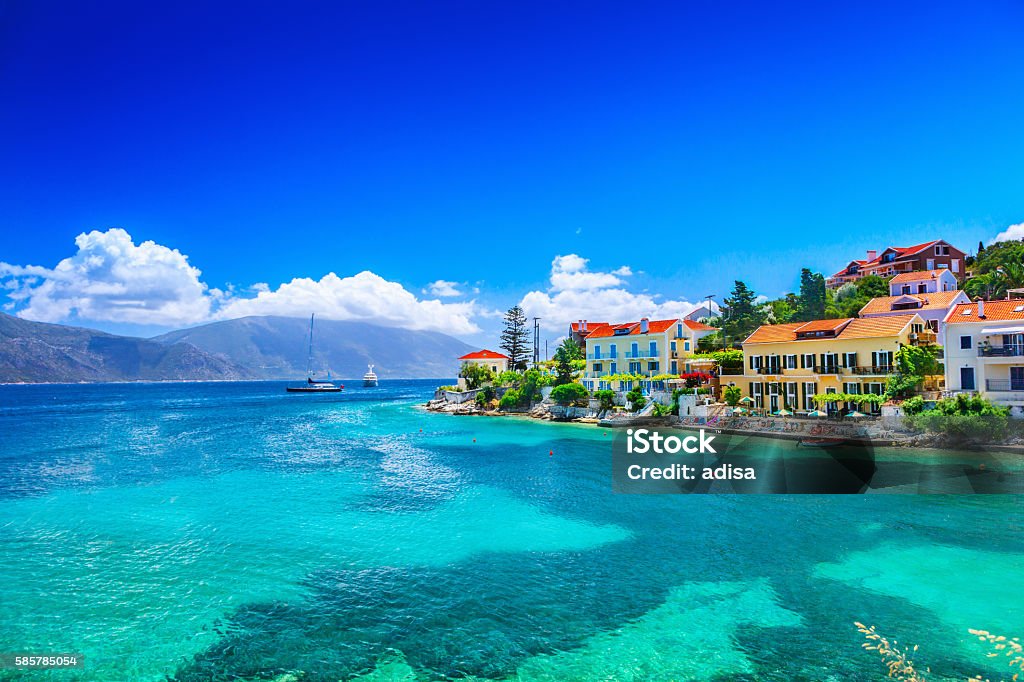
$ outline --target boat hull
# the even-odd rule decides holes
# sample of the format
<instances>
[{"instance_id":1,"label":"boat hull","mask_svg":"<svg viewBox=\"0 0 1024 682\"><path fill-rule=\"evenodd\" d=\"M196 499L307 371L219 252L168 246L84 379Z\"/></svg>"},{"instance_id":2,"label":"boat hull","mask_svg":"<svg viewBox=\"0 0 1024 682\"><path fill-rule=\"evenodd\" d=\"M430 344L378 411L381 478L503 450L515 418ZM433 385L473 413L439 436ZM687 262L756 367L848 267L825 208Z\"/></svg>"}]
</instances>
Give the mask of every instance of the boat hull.
<instances>
[{"instance_id":1,"label":"boat hull","mask_svg":"<svg viewBox=\"0 0 1024 682\"><path fill-rule=\"evenodd\" d=\"M331 386L333 387L316 388L310 387L286 387L286 391L290 393L334 393L341 392L343 388Z\"/></svg>"}]
</instances>

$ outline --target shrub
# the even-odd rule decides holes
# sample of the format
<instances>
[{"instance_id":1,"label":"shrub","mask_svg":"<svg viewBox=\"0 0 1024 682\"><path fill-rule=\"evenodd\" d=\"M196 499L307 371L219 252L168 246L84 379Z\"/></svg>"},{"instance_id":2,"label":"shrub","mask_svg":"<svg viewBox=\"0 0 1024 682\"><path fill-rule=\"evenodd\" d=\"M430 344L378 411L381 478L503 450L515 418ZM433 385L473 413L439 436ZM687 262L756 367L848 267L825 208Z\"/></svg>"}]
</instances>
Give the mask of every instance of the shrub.
<instances>
[{"instance_id":1,"label":"shrub","mask_svg":"<svg viewBox=\"0 0 1024 682\"><path fill-rule=\"evenodd\" d=\"M486 406L495 398L495 392L492 386L487 386L479 391L476 396L476 403L481 406Z\"/></svg>"},{"instance_id":2,"label":"shrub","mask_svg":"<svg viewBox=\"0 0 1024 682\"><path fill-rule=\"evenodd\" d=\"M680 378L684 380L686 388L694 388L707 383L711 380L712 375L704 372L695 372L697 371L681 374Z\"/></svg>"},{"instance_id":3,"label":"shrub","mask_svg":"<svg viewBox=\"0 0 1024 682\"><path fill-rule=\"evenodd\" d=\"M555 386L552 390L551 395L551 399L561 405L570 405L579 403L585 400L590 394L585 387L578 383L568 383Z\"/></svg>"},{"instance_id":4,"label":"shrub","mask_svg":"<svg viewBox=\"0 0 1024 682\"><path fill-rule=\"evenodd\" d=\"M660 417L668 416L674 414L673 409L671 405L664 405L656 403L653 409L653 416ZM678 412L678 404L676 403L675 407L675 411Z\"/></svg>"},{"instance_id":5,"label":"shrub","mask_svg":"<svg viewBox=\"0 0 1024 682\"><path fill-rule=\"evenodd\" d=\"M520 404L521 397L520 393L515 389L509 389L504 394L499 401L499 407L503 409L508 409L516 407Z\"/></svg>"},{"instance_id":6,"label":"shrub","mask_svg":"<svg viewBox=\"0 0 1024 682\"><path fill-rule=\"evenodd\" d=\"M626 394L626 398L630 403L634 411L640 411L646 405L647 401L639 388L635 388Z\"/></svg>"},{"instance_id":7,"label":"shrub","mask_svg":"<svg viewBox=\"0 0 1024 682\"><path fill-rule=\"evenodd\" d=\"M924 409L924 399L920 396L915 396L905 400L901 405L906 416L920 414Z\"/></svg>"},{"instance_id":8,"label":"shrub","mask_svg":"<svg viewBox=\"0 0 1024 682\"><path fill-rule=\"evenodd\" d=\"M615 392L611 390L600 390L595 392L594 396L599 402L599 406L601 410L606 410L611 409L614 405Z\"/></svg>"},{"instance_id":9,"label":"shrub","mask_svg":"<svg viewBox=\"0 0 1024 682\"><path fill-rule=\"evenodd\" d=\"M957 441L993 442L1005 439L1009 434L1009 408L996 405L979 396L970 396L959 394L953 398L949 398L938 401L933 409L910 415L904 419L907 424L917 430L940 434Z\"/></svg>"},{"instance_id":10,"label":"shrub","mask_svg":"<svg viewBox=\"0 0 1024 682\"><path fill-rule=\"evenodd\" d=\"M727 386L724 390L724 399L727 404L734 407L738 404L742 397L742 390L737 386Z\"/></svg>"},{"instance_id":11,"label":"shrub","mask_svg":"<svg viewBox=\"0 0 1024 682\"><path fill-rule=\"evenodd\" d=\"M504 387L518 385L522 378L522 374L511 370L507 370L500 373L495 380L496 385Z\"/></svg>"}]
</instances>

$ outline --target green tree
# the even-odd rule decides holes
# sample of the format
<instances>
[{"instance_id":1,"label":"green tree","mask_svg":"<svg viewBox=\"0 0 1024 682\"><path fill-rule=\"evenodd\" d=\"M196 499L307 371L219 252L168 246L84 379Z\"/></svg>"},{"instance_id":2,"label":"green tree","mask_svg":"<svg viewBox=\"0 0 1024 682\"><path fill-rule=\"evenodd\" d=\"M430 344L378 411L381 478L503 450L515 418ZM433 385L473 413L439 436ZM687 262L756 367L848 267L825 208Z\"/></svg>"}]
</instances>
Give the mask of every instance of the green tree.
<instances>
[{"instance_id":1,"label":"green tree","mask_svg":"<svg viewBox=\"0 0 1024 682\"><path fill-rule=\"evenodd\" d=\"M554 354L556 377L556 385L568 384L574 380L576 373L576 368L575 363L584 359L584 350L571 338L566 338L558 348Z\"/></svg>"},{"instance_id":2,"label":"green tree","mask_svg":"<svg viewBox=\"0 0 1024 682\"><path fill-rule=\"evenodd\" d=\"M744 282L736 280L731 295L725 299L724 304L726 312L721 322L722 329L727 341L742 342L765 321L765 314L761 306L756 303L757 295Z\"/></svg>"},{"instance_id":3,"label":"green tree","mask_svg":"<svg viewBox=\"0 0 1024 682\"><path fill-rule=\"evenodd\" d=\"M938 346L902 346L896 353L894 358L895 370L888 378L885 393L887 399L908 397L914 393L923 382L926 376L942 373L942 367L938 359Z\"/></svg>"},{"instance_id":4,"label":"green tree","mask_svg":"<svg viewBox=\"0 0 1024 682\"><path fill-rule=\"evenodd\" d=\"M462 365L458 376L465 379L467 388L471 390L477 389L485 383L491 382L495 379L493 372L485 366L475 363L466 362Z\"/></svg>"},{"instance_id":5,"label":"green tree","mask_svg":"<svg viewBox=\"0 0 1024 682\"><path fill-rule=\"evenodd\" d=\"M614 405L615 391L604 389L606 390L600 390L595 392L594 396L599 402L600 410L610 410Z\"/></svg>"},{"instance_id":6,"label":"green tree","mask_svg":"<svg viewBox=\"0 0 1024 682\"><path fill-rule=\"evenodd\" d=\"M799 302L799 307L793 321L808 321L825 318L826 290L824 277L819 273L814 273L806 268L801 269Z\"/></svg>"},{"instance_id":7,"label":"green tree","mask_svg":"<svg viewBox=\"0 0 1024 682\"><path fill-rule=\"evenodd\" d=\"M731 406L736 406L742 398L742 390L737 386L726 386L723 394L726 403Z\"/></svg>"},{"instance_id":8,"label":"green tree","mask_svg":"<svg viewBox=\"0 0 1024 682\"><path fill-rule=\"evenodd\" d=\"M558 385L553 388L551 394L551 399L561 405L572 405L580 403L584 401L589 397L589 393L585 387L578 383L575 382Z\"/></svg>"},{"instance_id":9,"label":"green tree","mask_svg":"<svg viewBox=\"0 0 1024 682\"><path fill-rule=\"evenodd\" d=\"M626 398L630 403L633 410L638 412L645 406L647 401L639 388L635 388L626 394Z\"/></svg>"},{"instance_id":10,"label":"green tree","mask_svg":"<svg viewBox=\"0 0 1024 682\"><path fill-rule=\"evenodd\" d=\"M865 303L873 298L889 296L889 286L887 280L877 275L867 275L857 280L855 285L859 296Z\"/></svg>"},{"instance_id":11,"label":"green tree","mask_svg":"<svg viewBox=\"0 0 1024 682\"><path fill-rule=\"evenodd\" d=\"M527 318L522 308L517 305L508 310L504 319L504 328L500 337L500 347L505 351L509 358L509 367L514 370L524 371L527 366L527 361L532 352L527 325Z\"/></svg>"}]
</instances>

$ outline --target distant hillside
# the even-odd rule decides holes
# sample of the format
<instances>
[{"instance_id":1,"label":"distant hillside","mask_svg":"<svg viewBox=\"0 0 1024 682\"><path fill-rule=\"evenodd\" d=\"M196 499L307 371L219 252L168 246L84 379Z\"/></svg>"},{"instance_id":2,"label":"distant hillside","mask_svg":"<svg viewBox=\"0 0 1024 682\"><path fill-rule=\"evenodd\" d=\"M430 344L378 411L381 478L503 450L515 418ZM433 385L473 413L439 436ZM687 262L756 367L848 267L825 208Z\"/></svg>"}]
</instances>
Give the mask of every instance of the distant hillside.
<instances>
[{"instance_id":1,"label":"distant hillside","mask_svg":"<svg viewBox=\"0 0 1024 682\"><path fill-rule=\"evenodd\" d=\"M381 378L433 378L454 376L458 367L458 357L475 349L455 338L436 332L406 330L359 322L324 320L317 319L315 329L314 370L322 374L329 368L333 376L345 378L362 377L369 363L375 364L375 371ZM168 333L152 339L164 343L186 342L209 353L224 356L262 379L292 379L305 377L309 319L277 317L246 317Z\"/></svg>"},{"instance_id":2,"label":"distant hillside","mask_svg":"<svg viewBox=\"0 0 1024 682\"><path fill-rule=\"evenodd\" d=\"M30 321L0 313L0 382L57 382L163 380L222 380L251 378L251 374L226 358L216 357L186 343L165 344L146 339L118 336L89 329Z\"/></svg>"}]
</instances>

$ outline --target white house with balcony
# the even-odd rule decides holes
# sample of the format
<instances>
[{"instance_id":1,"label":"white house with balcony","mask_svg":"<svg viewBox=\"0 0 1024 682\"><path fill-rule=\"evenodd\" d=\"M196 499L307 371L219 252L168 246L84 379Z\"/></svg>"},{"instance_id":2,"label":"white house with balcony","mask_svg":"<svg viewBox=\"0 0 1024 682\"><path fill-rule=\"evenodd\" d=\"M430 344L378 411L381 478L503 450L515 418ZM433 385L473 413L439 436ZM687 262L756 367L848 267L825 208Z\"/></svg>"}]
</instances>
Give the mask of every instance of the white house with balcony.
<instances>
[{"instance_id":1,"label":"white house with balcony","mask_svg":"<svg viewBox=\"0 0 1024 682\"><path fill-rule=\"evenodd\" d=\"M947 268L909 272L897 275L889 281L890 296L924 294L954 291L958 289L958 281L955 274Z\"/></svg>"},{"instance_id":2,"label":"white house with balcony","mask_svg":"<svg viewBox=\"0 0 1024 682\"><path fill-rule=\"evenodd\" d=\"M1019 300L979 301L954 306L945 318L945 376L947 390L958 392L978 392L994 402L1012 407L1014 416L1024 416L1024 301Z\"/></svg>"}]
</instances>

